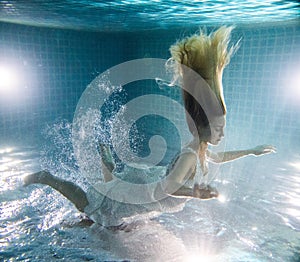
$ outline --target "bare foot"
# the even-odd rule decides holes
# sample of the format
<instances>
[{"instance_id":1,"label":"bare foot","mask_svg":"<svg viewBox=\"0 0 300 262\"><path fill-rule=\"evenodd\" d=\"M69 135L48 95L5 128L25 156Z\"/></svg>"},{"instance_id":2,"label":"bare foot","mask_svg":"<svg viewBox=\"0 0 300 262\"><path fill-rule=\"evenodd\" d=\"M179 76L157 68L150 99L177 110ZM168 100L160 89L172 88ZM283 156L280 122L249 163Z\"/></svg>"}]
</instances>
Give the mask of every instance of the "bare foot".
<instances>
[{"instance_id":1,"label":"bare foot","mask_svg":"<svg viewBox=\"0 0 300 262\"><path fill-rule=\"evenodd\" d=\"M50 172L43 170L45 171L40 171L36 173L32 174L29 175L24 178L23 182L24 182L23 186L26 186L37 183L42 183L47 177L52 176L50 173Z\"/></svg>"},{"instance_id":2,"label":"bare foot","mask_svg":"<svg viewBox=\"0 0 300 262\"><path fill-rule=\"evenodd\" d=\"M63 221L62 225L65 227L69 228L78 227L89 227L94 224L94 221L89 218L89 217L84 214L80 215L79 221L73 222L67 221Z\"/></svg>"},{"instance_id":3,"label":"bare foot","mask_svg":"<svg viewBox=\"0 0 300 262\"><path fill-rule=\"evenodd\" d=\"M133 221L135 222L127 223L125 222L120 225L116 226L114 226L106 227L106 228L115 232L118 231L131 232L132 230L137 228L138 226L143 224L145 222L139 221Z\"/></svg>"},{"instance_id":4,"label":"bare foot","mask_svg":"<svg viewBox=\"0 0 300 262\"><path fill-rule=\"evenodd\" d=\"M94 224L94 221L89 218L84 218L80 220L81 221L77 223L78 226L83 227L89 227Z\"/></svg>"}]
</instances>

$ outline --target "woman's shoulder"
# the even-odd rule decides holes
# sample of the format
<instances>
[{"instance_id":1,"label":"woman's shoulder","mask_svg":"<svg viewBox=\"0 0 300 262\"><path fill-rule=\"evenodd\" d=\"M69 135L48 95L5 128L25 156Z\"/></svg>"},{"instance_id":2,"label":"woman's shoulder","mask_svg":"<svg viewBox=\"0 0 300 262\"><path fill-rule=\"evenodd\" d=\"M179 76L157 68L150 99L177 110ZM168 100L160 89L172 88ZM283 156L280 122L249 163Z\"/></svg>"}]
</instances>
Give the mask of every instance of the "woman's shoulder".
<instances>
[{"instance_id":1,"label":"woman's shoulder","mask_svg":"<svg viewBox=\"0 0 300 262\"><path fill-rule=\"evenodd\" d=\"M176 154L175 155L173 159L170 163L167 168L167 174L172 170L174 166L180 159L189 158L195 160L197 159L197 153L192 148L188 147L184 147Z\"/></svg>"},{"instance_id":2,"label":"woman's shoulder","mask_svg":"<svg viewBox=\"0 0 300 262\"><path fill-rule=\"evenodd\" d=\"M186 147L182 148L182 149L180 153L180 155L187 154L192 154L197 156L197 154L195 150L190 147Z\"/></svg>"}]
</instances>

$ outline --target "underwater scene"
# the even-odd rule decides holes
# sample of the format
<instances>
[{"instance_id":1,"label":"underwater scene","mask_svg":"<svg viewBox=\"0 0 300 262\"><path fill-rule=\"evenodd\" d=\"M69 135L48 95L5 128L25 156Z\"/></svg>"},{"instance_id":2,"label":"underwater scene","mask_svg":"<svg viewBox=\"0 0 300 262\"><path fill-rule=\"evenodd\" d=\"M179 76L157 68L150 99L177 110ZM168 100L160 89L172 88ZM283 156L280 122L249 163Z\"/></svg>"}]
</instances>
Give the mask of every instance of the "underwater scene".
<instances>
[{"instance_id":1,"label":"underwater scene","mask_svg":"<svg viewBox=\"0 0 300 262\"><path fill-rule=\"evenodd\" d=\"M50 1L8 1L0 1L0 261L214 261L219 262L300 261L300 4L296 1L176 1L168 0L146 1L74 1L70 0Z\"/></svg>"}]
</instances>

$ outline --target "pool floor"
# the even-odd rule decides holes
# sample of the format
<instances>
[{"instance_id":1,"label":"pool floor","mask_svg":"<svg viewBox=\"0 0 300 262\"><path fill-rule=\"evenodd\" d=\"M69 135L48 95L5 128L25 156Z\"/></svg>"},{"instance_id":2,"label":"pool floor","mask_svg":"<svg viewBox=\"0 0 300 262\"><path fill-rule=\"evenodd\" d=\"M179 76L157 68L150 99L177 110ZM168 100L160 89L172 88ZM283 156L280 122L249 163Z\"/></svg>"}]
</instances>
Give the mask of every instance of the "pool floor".
<instances>
[{"instance_id":1,"label":"pool floor","mask_svg":"<svg viewBox=\"0 0 300 262\"><path fill-rule=\"evenodd\" d=\"M0 257L2 261L122 261L126 260L135 261L300 261L300 196L299 192L300 176L300 154L283 159L280 153L259 158L247 158L222 166L215 183L223 197L221 200L200 201L196 199L189 201L183 211L173 214L164 214L150 221L144 221L130 232L119 231L115 232L104 229L98 226L84 227L79 225L82 215L62 196L47 186L33 185L24 188L21 181L25 175L37 171L46 164L41 163L40 148L8 146L0 148L0 213ZM76 183L76 174L69 178ZM65 179L67 175L61 168L61 174ZM58 175L58 169L53 171Z\"/></svg>"}]
</instances>

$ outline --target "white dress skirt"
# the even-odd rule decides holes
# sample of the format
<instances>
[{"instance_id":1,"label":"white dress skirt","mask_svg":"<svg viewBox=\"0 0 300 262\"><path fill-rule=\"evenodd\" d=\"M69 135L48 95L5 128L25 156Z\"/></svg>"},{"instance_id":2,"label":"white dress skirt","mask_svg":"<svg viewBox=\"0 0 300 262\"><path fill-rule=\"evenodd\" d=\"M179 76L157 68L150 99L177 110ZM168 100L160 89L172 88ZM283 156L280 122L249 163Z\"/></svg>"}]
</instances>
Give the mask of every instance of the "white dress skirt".
<instances>
[{"instance_id":1,"label":"white dress skirt","mask_svg":"<svg viewBox=\"0 0 300 262\"><path fill-rule=\"evenodd\" d=\"M87 191L87 197L89 204L85 207L84 211L94 222L107 227L120 225L123 223L130 223L138 220L142 220L152 218L164 213L173 213L181 211L184 208L185 204L190 198L170 196L163 191L160 181L168 174L168 170L164 167L142 168L132 167L126 166L121 173L114 174L116 178L106 183L102 182L89 187ZM180 153L191 152L189 148ZM172 161L176 162L178 156ZM171 163L170 168L173 168Z\"/></svg>"}]
</instances>

